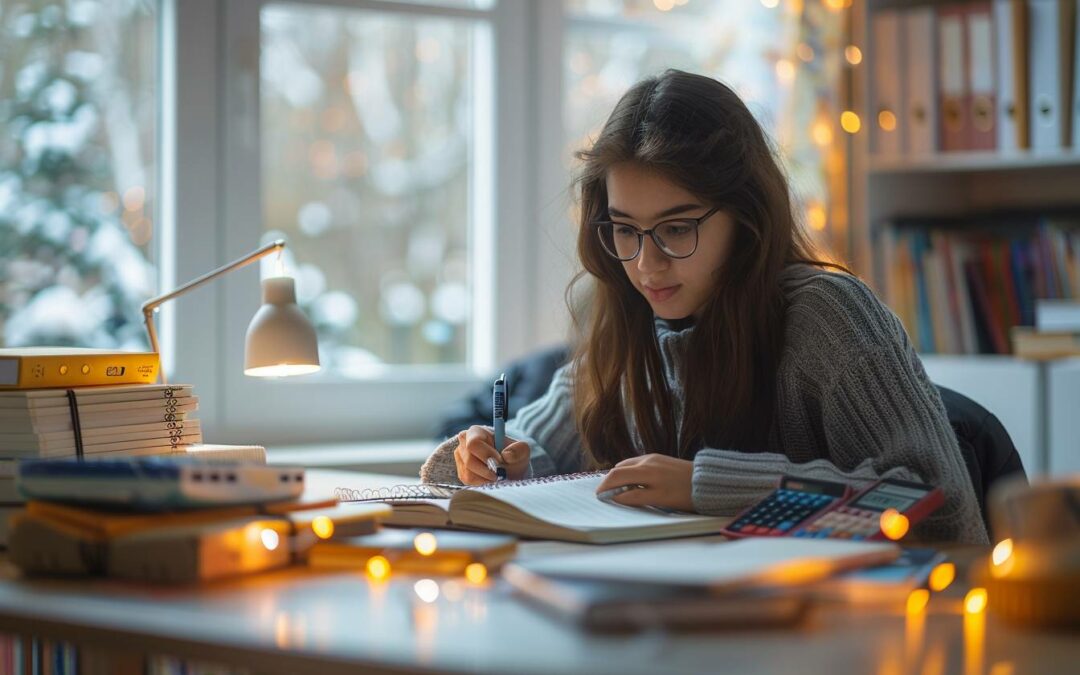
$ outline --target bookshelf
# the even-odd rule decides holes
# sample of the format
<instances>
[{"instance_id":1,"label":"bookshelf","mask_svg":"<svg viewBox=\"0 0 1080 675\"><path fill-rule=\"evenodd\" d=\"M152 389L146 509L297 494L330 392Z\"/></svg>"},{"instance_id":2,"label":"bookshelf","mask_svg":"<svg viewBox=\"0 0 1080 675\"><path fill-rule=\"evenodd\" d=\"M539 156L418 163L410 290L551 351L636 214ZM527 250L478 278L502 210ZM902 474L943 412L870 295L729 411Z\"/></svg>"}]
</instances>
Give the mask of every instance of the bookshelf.
<instances>
[{"instance_id":1,"label":"bookshelf","mask_svg":"<svg viewBox=\"0 0 1080 675\"><path fill-rule=\"evenodd\" d=\"M851 237L850 245L856 270L884 297L883 226L894 218L906 216L947 218L1000 211L1045 211L1080 206L1080 143L1054 150L987 150L912 152L902 142L900 151L889 152L880 139L875 73L875 17L882 12L907 12L915 8L932 9L935 13L948 6L976 4L976 0L855 0L850 13L852 42L861 47L865 59L850 70L853 107L862 121L861 131L849 136ZM999 355L924 355L923 361L931 380L970 396L995 414L1009 431L1020 452L1029 475L1080 469L1080 433L1071 411L1080 410L1080 361L1036 363ZM940 149L942 140L939 132L935 143ZM1074 138L1080 137L1080 129L1073 130Z\"/></svg>"}]
</instances>

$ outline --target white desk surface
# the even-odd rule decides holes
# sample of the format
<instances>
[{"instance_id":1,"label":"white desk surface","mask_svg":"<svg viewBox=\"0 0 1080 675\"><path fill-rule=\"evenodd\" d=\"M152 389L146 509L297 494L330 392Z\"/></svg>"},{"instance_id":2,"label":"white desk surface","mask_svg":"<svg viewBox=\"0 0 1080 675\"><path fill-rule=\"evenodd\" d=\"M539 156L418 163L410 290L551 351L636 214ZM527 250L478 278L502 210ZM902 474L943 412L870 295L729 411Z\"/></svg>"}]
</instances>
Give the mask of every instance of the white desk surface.
<instances>
[{"instance_id":1,"label":"white desk surface","mask_svg":"<svg viewBox=\"0 0 1080 675\"><path fill-rule=\"evenodd\" d=\"M957 597L935 596L927 613L906 618L902 613L826 609L813 613L798 629L716 630L694 633L605 635L589 634L526 603L497 581L474 587L460 580L440 578L441 596L432 603L423 602L412 589L417 577L398 576L380 585L355 572L316 573L297 568L184 589L144 586L108 581L20 580L9 567L0 577L0 631L67 640L96 648L163 654L247 668L256 673L355 673L359 667L388 672L447 671L463 672L656 673L660 672L805 673L980 673L1018 675L1022 673L1075 673L1080 657L1078 633L1050 633L1022 630L1001 624L993 615L962 616ZM351 486L385 484L391 477L311 471L311 487L350 481ZM519 550L524 557L569 549L579 545L524 541Z\"/></svg>"}]
</instances>

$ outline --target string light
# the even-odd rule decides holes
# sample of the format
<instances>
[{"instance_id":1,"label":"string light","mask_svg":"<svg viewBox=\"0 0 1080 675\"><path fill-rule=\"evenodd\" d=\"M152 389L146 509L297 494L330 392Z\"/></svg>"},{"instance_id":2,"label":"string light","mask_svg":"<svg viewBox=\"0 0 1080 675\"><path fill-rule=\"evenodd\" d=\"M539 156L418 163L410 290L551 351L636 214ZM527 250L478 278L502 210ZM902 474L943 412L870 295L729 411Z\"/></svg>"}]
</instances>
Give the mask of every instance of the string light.
<instances>
[{"instance_id":1,"label":"string light","mask_svg":"<svg viewBox=\"0 0 1080 675\"><path fill-rule=\"evenodd\" d=\"M314 518L311 524L312 529L316 536L321 539L328 539L333 536L334 528L334 522L327 516L324 515Z\"/></svg>"},{"instance_id":2,"label":"string light","mask_svg":"<svg viewBox=\"0 0 1080 675\"><path fill-rule=\"evenodd\" d=\"M924 589L916 589L909 594L906 605L907 614L914 615L923 612L928 604L930 595L928 590Z\"/></svg>"},{"instance_id":3,"label":"string light","mask_svg":"<svg viewBox=\"0 0 1080 675\"><path fill-rule=\"evenodd\" d=\"M936 592L940 592L948 588L955 579L956 571L954 563L941 563L934 568L929 577L929 583L930 589Z\"/></svg>"},{"instance_id":4,"label":"string light","mask_svg":"<svg viewBox=\"0 0 1080 675\"><path fill-rule=\"evenodd\" d=\"M268 528L262 530L260 534L260 538L263 545L267 550L272 551L276 549L280 542L280 538L277 532L274 530Z\"/></svg>"},{"instance_id":5,"label":"string light","mask_svg":"<svg viewBox=\"0 0 1080 675\"><path fill-rule=\"evenodd\" d=\"M779 0L761 0L761 4L766 8L772 9L777 7L779 3Z\"/></svg>"},{"instance_id":6,"label":"string light","mask_svg":"<svg viewBox=\"0 0 1080 675\"><path fill-rule=\"evenodd\" d=\"M971 589L965 597L964 604L964 609L967 614L978 614L984 611L987 605L987 592L985 588L977 587Z\"/></svg>"},{"instance_id":7,"label":"string light","mask_svg":"<svg viewBox=\"0 0 1080 675\"><path fill-rule=\"evenodd\" d=\"M833 135L831 125L825 120L819 120L813 124L811 131L811 135L815 143L820 146L827 146L831 144L833 140Z\"/></svg>"},{"instance_id":8,"label":"string light","mask_svg":"<svg viewBox=\"0 0 1080 675\"><path fill-rule=\"evenodd\" d=\"M806 42L800 42L796 48L796 54L803 62L809 62L813 60L815 56L815 53L812 47Z\"/></svg>"},{"instance_id":9,"label":"string light","mask_svg":"<svg viewBox=\"0 0 1080 675\"><path fill-rule=\"evenodd\" d=\"M895 114L889 110L881 110L878 115L878 123L881 128L886 131L894 131L896 127L897 122Z\"/></svg>"},{"instance_id":10,"label":"string light","mask_svg":"<svg viewBox=\"0 0 1080 675\"><path fill-rule=\"evenodd\" d=\"M476 584L480 584L487 578L488 572L486 566L481 563L470 563L465 569L465 578L471 583Z\"/></svg>"},{"instance_id":11,"label":"string light","mask_svg":"<svg viewBox=\"0 0 1080 675\"><path fill-rule=\"evenodd\" d=\"M842 113L840 119L841 126L843 130L851 134L857 133L861 127L861 122L859 117L854 111L847 110Z\"/></svg>"},{"instance_id":12,"label":"string light","mask_svg":"<svg viewBox=\"0 0 1080 675\"><path fill-rule=\"evenodd\" d=\"M816 231L821 231L825 229L827 222L827 215L824 207L820 204L812 204L807 211L807 220L810 228Z\"/></svg>"},{"instance_id":13,"label":"string light","mask_svg":"<svg viewBox=\"0 0 1080 675\"><path fill-rule=\"evenodd\" d=\"M992 561L995 566L1001 566L1005 564L1012 555L1013 551L1013 539L1007 538L997 544L993 550L992 555Z\"/></svg>"},{"instance_id":14,"label":"string light","mask_svg":"<svg viewBox=\"0 0 1080 675\"><path fill-rule=\"evenodd\" d=\"M861 64L863 56L860 48L855 45L848 45L844 51L845 58L851 66Z\"/></svg>"},{"instance_id":15,"label":"string light","mask_svg":"<svg viewBox=\"0 0 1080 675\"><path fill-rule=\"evenodd\" d=\"M388 560L379 554L370 558L367 562L365 567L368 577L375 581L383 581L389 577L391 572L391 566Z\"/></svg>"},{"instance_id":16,"label":"string light","mask_svg":"<svg viewBox=\"0 0 1080 675\"><path fill-rule=\"evenodd\" d=\"M431 556L437 549L437 540L434 534L430 532L420 532L414 539L414 549L423 556Z\"/></svg>"},{"instance_id":17,"label":"string light","mask_svg":"<svg viewBox=\"0 0 1080 675\"><path fill-rule=\"evenodd\" d=\"M674 0L653 0L653 3L656 8L661 11L664 12L670 11L675 5Z\"/></svg>"},{"instance_id":18,"label":"string light","mask_svg":"<svg viewBox=\"0 0 1080 675\"><path fill-rule=\"evenodd\" d=\"M794 64L788 59L779 59L776 63L775 70L778 77L781 81L790 82L794 80L796 72Z\"/></svg>"},{"instance_id":19,"label":"string light","mask_svg":"<svg viewBox=\"0 0 1080 675\"><path fill-rule=\"evenodd\" d=\"M429 604L434 602L438 599L440 591L437 583L432 579L420 579L414 585L414 591L419 598L424 602Z\"/></svg>"},{"instance_id":20,"label":"string light","mask_svg":"<svg viewBox=\"0 0 1080 675\"><path fill-rule=\"evenodd\" d=\"M885 510L881 515L880 520L880 528L883 534L888 538L894 541L898 541L908 532L910 524L908 518L894 509L890 508Z\"/></svg>"}]
</instances>

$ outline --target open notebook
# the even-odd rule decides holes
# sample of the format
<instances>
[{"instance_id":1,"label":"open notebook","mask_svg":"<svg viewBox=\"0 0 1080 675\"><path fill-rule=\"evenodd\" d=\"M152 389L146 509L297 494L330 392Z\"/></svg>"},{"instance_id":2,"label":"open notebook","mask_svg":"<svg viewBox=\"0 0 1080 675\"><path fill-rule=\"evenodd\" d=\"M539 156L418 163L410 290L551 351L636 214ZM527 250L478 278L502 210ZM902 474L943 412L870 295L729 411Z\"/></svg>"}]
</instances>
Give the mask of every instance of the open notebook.
<instances>
[{"instance_id":1,"label":"open notebook","mask_svg":"<svg viewBox=\"0 0 1080 675\"><path fill-rule=\"evenodd\" d=\"M668 513L607 503L596 499L596 489L603 477L602 471L497 483L476 487L444 488L423 485L405 486L382 493L339 488L336 495L343 501L385 501L393 505L393 514L383 523L413 527L451 527L494 531L529 537L588 543L615 543L717 533L732 519L681 513Z\"/></svg>"}]
</instances>

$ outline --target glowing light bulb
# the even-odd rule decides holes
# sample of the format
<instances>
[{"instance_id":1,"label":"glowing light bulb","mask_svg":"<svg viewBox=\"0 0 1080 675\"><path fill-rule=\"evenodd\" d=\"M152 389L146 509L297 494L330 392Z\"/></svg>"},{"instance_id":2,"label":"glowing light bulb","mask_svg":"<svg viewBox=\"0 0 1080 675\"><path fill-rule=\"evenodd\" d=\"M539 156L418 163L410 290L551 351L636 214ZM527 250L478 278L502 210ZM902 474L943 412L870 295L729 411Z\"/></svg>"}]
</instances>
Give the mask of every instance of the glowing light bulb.
<instances>
[{"instance_id":1,"label":"glowing light bulb","mask_svg":"<svg viewBox=\"0 0 1080 675\"><path fill-rule=\"evenodd\" d=\"M955 579L956 571L954 563L941 563L934 568L931 573L929 579L929 583L930 589L936 592L942 591L949 587Z\"/></svg>"},{"instance_id":2,"label":"glowing light bulb","mask_svg":"<svg viewBox=\"0 0 1080 675\"><path fill-rule=\"evenodd\" d=\"M1013 552L1013 539L1007 538L997 544L993 550L991 558L994 565L999 567L1004 565L1011 557Z\"/></svg>"},{"instance_id":3,"label":"glowing light bulb","mask_svg":"<svg viewBox=\"0 0 1080 675\"><path fill-rule=\"evenodd\" d=\"M274 530L266 528L260 532L260 538L263 545L267 550L272 551L276 549L280 542L280 538L277 532Z\"/></svg>"},{"instance_id":4,"label":"glowing light bulb","mask_svg":"<svg viewBox=\"0 0 1080 675\"><path fill-rule=\"evenodd\" d=\"M859 116L852 111L844 111L841 115L840 121L842 129L851 134L857 133L861 127L861 122Z\"/></svg>"},{"instance_id":5,"label":"glowing light bulb","mask_svg":"<svg viewBox=\"0 0 1080 675\"><path fill-rule=\"evenodd\" d=\"M760 0L762 5L766 8L772 9L777 7L779 3L779 0Z\"/></svg>"},{"instance_id":6,"label":"glowing light bulb","mask_svg":"<svg viewBox=\"0 0 1080 675\"><path fill-rule=\"evenodd\" d=\"M468 581L474 584L480 584L487 578L488 572L486 566L481 563L470 563L465 569L465 576Z\"/></svg>"},{"instance_id":7,"label":"glowing light bulb","mask_svg":"<svg viewBox=\"0 0 1080 675\"><path fill-rule=\"evenodd\" d=\"M984 611L987 605L987 592L985 588L977 587L971 589L965 597L964 604L964 609L967 614L978 614Z\"/></svg>"},{"instance_id":8,"label":"glowing light bulb","mask_svg":"<svg viewBox=\"0 0 1080 675\"><path fill-rule=\"evenodd\" d=\"M880 518L880 528L883 534L889 539L896 541L900 539L908 532L910 525L909 519L905 516L894 509L885 509Z\"/></svg>"},{"instance_id":9,"label":"glowing light bulb","mask_svg":"<svg viewBox=\"0 0 1080 675\"><path fill-rule=\"evenodd\" d=\"M334 534L334 522L326 515L316 517L311 524L312 529L316 536L322 539L329 539Z\"/></svg>"},{"instance_id":10,"label":"glowing light bulb","mask_svg":"<svg viewBox=\"0 0 1080 675\"><path fill-rule=\"evenodd\" d=\"M891 111L887 110L881 110L878 115L878 123L881 128L886 131L891 131L895 130L897 123L896 115Z\"/></svg>"},{"instance_id":11,"label":"glowing light bulb","mask_svg":"<svg viewBox=\"0 0 1080 675\"><path fill-rule=\"evenodd\" d=\"M863 55L860 48L855 45L848 45L844 51L845 59L852 65L857 65L862 62Z\"/></svg>"},{"instance_id":12,"label":"glowing light bulb","mask_svg":"<svg viewBox=\"0 0 1080 675\"><path fill-rule=\"evenodd\" d=\"M924 611L928 603L930 595L928 590L924 589L916 589L909 594L906 605L906 610L909 615L918 614Z\"/></svg>"},{"instance_id":13,"label":"glowing light bulb","mask_svg":"<svg viewBox=\"0 0 1080 675\"><path fill-rule=\"evenodd\" d=\"M366 564L366 571L369 577L375 581L383 581L389 577L391 572L391 567L389 562L384 556L376 555L369 559Z\"/></svg>"},{"instance_id":14,"label":"glowing light bulb","mask_svg":"<svg viewBox=\"0 0 1080 675\"><path fill-rule=\"evenodd\" d=\"M430 532L420 532L414 539L414 549L423 556L431 556L437 549L437 540L434 534Z\"/></svg>"}]
</instances>

